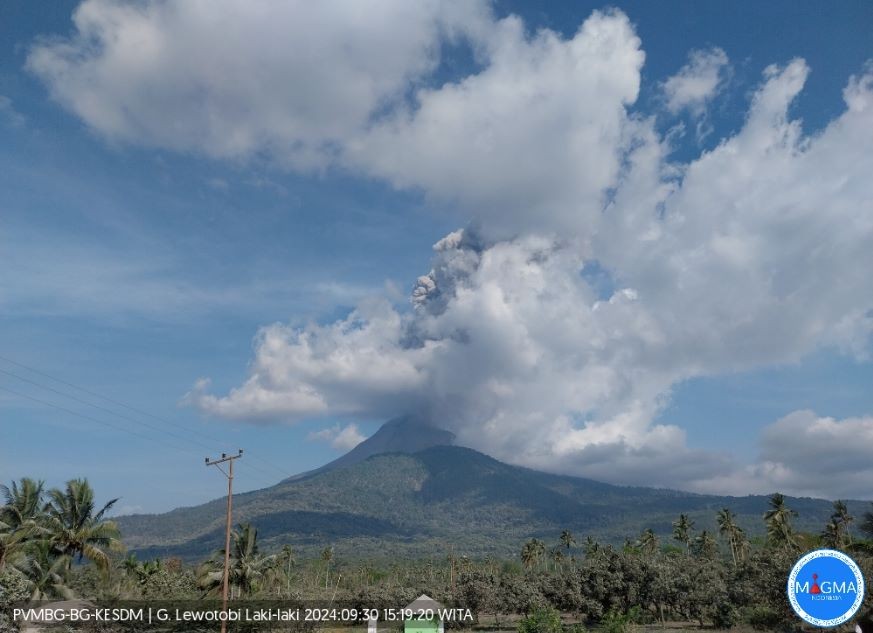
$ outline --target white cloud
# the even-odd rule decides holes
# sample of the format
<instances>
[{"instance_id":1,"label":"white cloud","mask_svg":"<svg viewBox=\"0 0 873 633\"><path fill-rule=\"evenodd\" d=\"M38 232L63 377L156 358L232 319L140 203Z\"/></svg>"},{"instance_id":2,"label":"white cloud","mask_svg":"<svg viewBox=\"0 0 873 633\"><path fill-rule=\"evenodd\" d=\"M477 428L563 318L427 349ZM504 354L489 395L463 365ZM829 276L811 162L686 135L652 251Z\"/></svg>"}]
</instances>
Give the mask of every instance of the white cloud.
<instances>
[{"instance_id":1,"label":"white cloud","mask_svg":"<svg viewBox=\"0 0 873 633\"><path fill-rule=\"evenodd\" d=\"M873 180L873 73L851 79L844 93L848 109L813 137L787 114L809 71L803 60L768 68L741 130L688 164L671 164L668 144L648 118L628 114L638 95L644 53L626 15L596 12L568 39L545 29L530 36L518 18L495 20L478 5L385 2L360 15L335 3L281 5L270 11L238 10L226 2L124 5L106 0L87 0L76 13L76 38L39 45L28 61L60 101L109 138L235 158L268 155L298 169L337 164L452 203L473 220L470 227L437 243L432 271L416 282L412 312L398 311L386 302L366 301L340 322L299 328L277 323L261 329L247 381L224 396L211 394L206 381L197 383L185 400L215 415L264 422L328 415L372 418L417 412L456 432L459 441L512 462L618 481L705 488L742 480L744 470L725 456L689 448L682 428L658 420L673 386L685 379L793 362L826 345L865 356L873 329ZM721 85L728 63L723 51L693 52L688 65L664 84L667 108L699 114ZM441 39L462 29L481 62L470 76L428 89L422 83L436 66ZM798 469L790 457L770 451L766 434L761 465L773 480ZM599 270L609 284L590 282L585 270Z\"/></svg>"},{"instance_id":2,"label":"white cloud","mask_svg":"<svg viewBox=\"0 0 873 633\"><path fill-rule=\"evenodd\" d=\"M262 328L256 343L257 357L251 366L249 379L227 397L219 398L208 393L209 382L201 379L183 400L214 414L230 418L270 421L280 418L292 420L323 413L362 414L369 411L386 416L414 402L410 395L424 388L425 375L420 368L422 354L413 350L401 355L395 354L402 331L403 318L385 301L366 301L345 319L326 326L312 325L302 329L276 324Z\"/></svg>"},{"instance_id":3,"label":"white cloud","mask_svg":"<svg viewBox=\"0 0 873 633\"><path fill-rule=\"evenodd\" d=\"M722 87L729 69L728 57L721 48L712 48L707 50L692 51L689 55L689 62L674 75L667 79L662 86L668 110L674 114L686 109L697 115L702 114L709 101L715 96Z\"/></svg>"},{"instance_id":4,"label":"white cloud","mask_svg":"<svg viewBox=\"0 0 873 633\"><path fill-rule=\"evenodd\" d=\"M335 152L335 145L366 123L374 111L401 97L408 83L434 68L442 38L477 29L489 14L480 2L380 0L364 4L345 0L329 0L317 2L262 0L242 4L229 0L192 0L181 3L158 1L132 4L118 0L85 0L72 15L76 33L70 38L42 41L28 54L28 67L47 83L53 97L108 139L234 159L268 155L301 169L326 165Z\"/></svg>"},{"instance_id":5,"label":"white cloud","mask_svg":"<svg viewBox=\"0 0 873 633\"><path fill-rule=\"evenodd\" d=\"M684 379L795 361L825 344L864 354L868 348L873 306L873 280L865 271L873 269L873 223L863 211L871 192L864 174L873 167L868 147L873 98L864 79L852 80L851 107L818 136L806 139L785 112L802 86L808 69L798 60L786 67L768 69L742 131L678 171L663 162L664 148L646 121L637 123L636 139L612 201L598 219L582 216L574 231L490 241L471 229L450 235L436 245L433 271L419 280L413 293L415 311L403 315L385 306L335 324L298 330L274 325L261 334L250 379L238 391L205 405L213 413L221 406L240 406L235 415L257 415L258 409L244 404L305 386L321 397L324 412L370 416L409 410L423 411L458 434L459 441L516 463L607 479L704 489L750 481L728 456L688 448L682 428L654 422L669 398L671 387ZM612 277L616 290L604 300L579 271L594 260ZM766 453L759 469L772 461ZM857 477L871 483L866 470Z\"/></svg>"},{"instance_id":6,"label":"white cloud","mask_svg":"<svg viewBox=\"0 0 873 633\"><path fill-rule=\"evenodd\" d=\"M531 227L531 216L539 217L539 226L562 230L598 213L603 191L616 183L625 136L626 105L636 100L644 54L626 15L595 12L569 41L547 29L530 36L516 16L496 21L484 2L380 0L363 8L341 0L314 3L261 1L261 11L226 0L130 4L114 0L85 0L74 13L75 36L36 44L28 56L28 67L46 83L53 97L107 139L234 159L266 157L299 170L339 165L387 180L399 187L421 188L484 219L482 230L503 236ZM440 47L447 38L466 39L484 65L482 72L435 89L419 87L439 64ZM404 99L415 90L412 105Z\"/></svg>"},{"instance_id":7,"label":"white cloud","mask_svg":"<svg viewBox=\"0 0 873 633\"><path fill-rule=\"evenodd\" d=\"M797 411L783 418L763 430L761 442L762 451L761 459L764 464L778 466L780 473L777 483L781 489L792 490L812 495L831 495L838 490L845 496L866 497L871 496L870 485L873 480L873 416L838 420L828 417L820 417L811 411Z\"/></svg>"},{"instance_id":8,"label":"white cloud","mask_svg":"<svg viewBox=\"0 0 873 633\"><path fill-rule=\"evenodd\" d=\"M341 427L338 425L317 431L309 433L307 437L310 441L324 441L329 443L332 448L342 451L347 451L352 449L366 439L356 424L351 423Z\"/></svg>"},{"instance_id":9,"label":"white cloud","mask_svg":"<svg viewBox=\"0 0 873 633\"><path fill-rule=\"evenodd\" d=\"M841 419L817 416L813 411L803 410L793 412L763 429L760 438L761 453L756 464L730 472L728 476L715 477L699 487L707 491L741 493L755 492L764 493L779 491L793 495L833 498L871 498L870 486L873 481L873 416Z\"/></svg>"},{"instance_id":10,"label":"white cloud","mask_svg":"<svg viewBox=\"0 0 873 633\"><path fill-rule=\"evenodd\" d=\"M644 57L638 37L624 14L595 12L568 41L546 29L528 37L522 22L513 16L496 23L483 44L484 69L458 82L416 92L415 105L402 108L350 141L343 159L366 173L388 180L398 187L422 188L431 195L457 203L481 222L481 230L489 236L506 237L521 231L574 230L599 216L604 191L616 184L623 149L626 143L627 105L636 101Z\"/></svg>"}]
</instances>

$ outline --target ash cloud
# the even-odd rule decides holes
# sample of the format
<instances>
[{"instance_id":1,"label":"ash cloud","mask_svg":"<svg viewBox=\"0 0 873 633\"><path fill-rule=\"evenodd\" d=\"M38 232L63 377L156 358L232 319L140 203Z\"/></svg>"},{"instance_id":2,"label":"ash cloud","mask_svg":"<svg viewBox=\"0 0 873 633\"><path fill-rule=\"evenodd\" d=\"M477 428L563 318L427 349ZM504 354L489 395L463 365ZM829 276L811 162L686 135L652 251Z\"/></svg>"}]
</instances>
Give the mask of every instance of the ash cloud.
<instances>
[{"instance_id":1,"label":"ash cloud","mask_svg":"<svg viewBox=\"0 0 873 633\"><path fill-rule=\"evenodd\" d=\"M873 180L873 72L862 69L844 88L845 110L813 137L788 112L810 70L801 59L767 69L754 93L743 128L687 164L670 161L670 139L657 132L654 117L630 113L639 93L645 49L622 12L595 12L568 38L545 28L531 34L518 17L496 18L486 4L380 2L367 11L373 22L363 31L336 2L301 3L241 19L232 2L124 5L113 0L88 0L76 11L73 37L35 45L28 62L58 101L111 140L149 145L237 160L265 157L293 171L338 168L424 194L473 221L436 243L432 267L414 283L409 308L378 298L364 299L348 317L322 326L267 325L259 332L247 381L227 394L213 394L204 379L184 399L212 415L263 423L327 416L370 419L415 412L456 433L459 442L514 463L610 480L725 492L805 491L804 481L793 476L795 457L814 445L836 457L841 441L821 443L816 434L797 434L784 447L763 431L759 464L744 465L725 455L688 446L683 429L660 419L674 386L687 379L798 361L825 346L866 359L873 327ZM717 49L694 55L665 86L668 110L687 110L703 121L729 62ZM425 81L439 65L440 47L447 40L469 43L479 67L469 75L433 88ZM313 79L310 63L296 55L291 26L333 71ZM223 40L232 35L249 44L228 61ZM873 484L870 471L860 470L856 490ZM186 87L189 77L200 77L196 100ZM843 421L837 429L867 428L867 422ZM196 43L197 56L178 49L182 42ZM309 92L273 89L277 86L308 85ZM234 81L210 81L214 67ZM583 272L600 270L608 285ZM816 494L842 494L823 487Z\"/></svg>"}]
</instances>

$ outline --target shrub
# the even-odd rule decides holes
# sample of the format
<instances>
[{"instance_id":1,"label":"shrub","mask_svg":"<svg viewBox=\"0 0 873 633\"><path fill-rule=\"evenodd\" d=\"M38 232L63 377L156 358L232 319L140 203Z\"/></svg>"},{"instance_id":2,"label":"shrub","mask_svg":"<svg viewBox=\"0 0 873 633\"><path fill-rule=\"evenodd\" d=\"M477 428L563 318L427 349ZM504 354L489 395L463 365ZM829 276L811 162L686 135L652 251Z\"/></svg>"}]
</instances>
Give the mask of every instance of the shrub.
<instances>
[{"instance_id":1,"label":"shrub","mask_svg":"<svg viewBox=\"0 0 873 633\"><path fill-rule=\"evenodd\" d=\"M29 596L28 584L25 578L13 569L7 568L0 571L0 633L13 633L19 631L19 625L12 620L11 611L14 605L27 600Z\"/></svg>"},{"instance_id":2,"label":"shrub","mask_svg":"<svg viewBox=\"0 0 873 633\"><path fill-rule=\"evenodd\" d=\"M758 606L750 608L746 615L747 622L756 630L767 631L779 630L783 628L783 618L777 611L765 606Z\"/></svg>"},{"instance_id":3,"label":"shrub","mask_svg":"<svg viewBox=\"0 0 873 633\"><path fill-rule=\"evenodd\" d=\"M164 568L159 568L144 579L140 586L141 598L148 600L188 600L197 598L199 594L196 586L196 582L191 573L173 573Z\"/></svg>"},{"instance_id":4,"label":"shrub","mask_svg":"<svg viewBox=\"0 0 873 633\"><path fill-rule=\"evenodd\" d=\"M730 602L721 602L717 606L713 615L713 623L717 629L729 629L734 627L739 621L739 612Z\"/></svg>"},{"instance_id":5,"label":"shrub","mask_svg":"<svg viewBox=\"0 0 873 633\"><path fill-rule=\"evenodd\" d=\"M560 615L556 609L549 607L542 607L536 609L518 622L517 629L517 633L563 633Z\"/></svg>"},{"instance_id":6,"label":"shrub","mask_svg":"<svg viewBox=\"0 0 873 633\"><path fill-rule=\"evenodd\" d=\"M25 601L29 598L30 593L27 580L17 571L9 567L0 571L0 609L10 608L17 603Z\"/></svg>"},{"instance_id":7,"label":"shrub","mask_svg":"<svg viewBox=\"0 0 873 633\"><path fill-rule=\"evenodd\" d=\"M633 607L627 613L622 613L617 610L610 610L603 618L601 622L602 630L606 633L629 633L635 630L635 622L639 616L639 607Z\"/></svg>"}]
</instances>

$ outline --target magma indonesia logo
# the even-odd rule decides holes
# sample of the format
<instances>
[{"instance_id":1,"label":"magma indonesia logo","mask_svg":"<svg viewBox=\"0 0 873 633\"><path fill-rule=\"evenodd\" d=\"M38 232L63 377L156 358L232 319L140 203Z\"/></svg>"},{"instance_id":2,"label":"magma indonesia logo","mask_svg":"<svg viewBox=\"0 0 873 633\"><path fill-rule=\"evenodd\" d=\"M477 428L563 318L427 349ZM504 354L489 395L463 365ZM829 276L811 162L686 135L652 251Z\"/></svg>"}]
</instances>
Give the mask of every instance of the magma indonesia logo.
<instances>
[{"instance_id":1,"label":"magma indonesia logo","mask_svg":"<svg viewBox=\"0 0 873 633\"><path fill-rule=\"evenodd\" d=\"M789 576L787 589L790 602L797 615L805 621L818 627L835 627L852 618L863 603L865 587L863 576L858 566L851 558L839 551L827 549L821 549L806 554L795 564Z\"/></svg>"}]
</instances>

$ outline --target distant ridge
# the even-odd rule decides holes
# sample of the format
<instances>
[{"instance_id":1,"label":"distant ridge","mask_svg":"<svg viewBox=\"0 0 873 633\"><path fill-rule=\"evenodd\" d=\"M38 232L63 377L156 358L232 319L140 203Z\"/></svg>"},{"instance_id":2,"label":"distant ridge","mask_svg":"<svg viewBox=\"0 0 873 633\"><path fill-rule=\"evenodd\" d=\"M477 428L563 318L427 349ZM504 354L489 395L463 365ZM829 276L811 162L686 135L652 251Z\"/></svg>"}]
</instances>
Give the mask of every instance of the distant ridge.
<instances>
[{"instance_id":1,"label":"distant ridge","mask_svg":"<svg viewBox=\"0 0 873 633\"><path fill-rule=\"evenodd\" d=\"M410 417L393 419L348 454L315 471L287 479L271 487L234 496L234 522L251 522L256 526L264 551L275 551L288 543L303 557L316 556L326 545L335 546L337 555L346 560L370 558L422 558L444 555L449 542L466 556L517 557L520 545L532 536L552 543L563 530L570 530L580 539L587 536L618 545L650 528L666 543L671 542L673 521L682 512L695 522L698 530L717 531L716 512L725 507L736 513L736 521L753 537L764 533L763 517L769 506L767 495L730 497L642 487L617 486L578 477L550 474L507 464L471 449L452 445L454 435ZM226 499L222 499L157 515L124 516L116 518L125 544L142 558L178 556L191 561L201 560L223 544ZM800 514L793 522L798 530L817 532L829 521L833 506L828 500L785 497L789 506ZM869 502L848 501L849 512L857 516L869 507Z\"/></svg>"},{"instance_id":2,"label":"distant ridge","mask_svg":"<svg viewBox=\"0 0 873 633\"><path fill-rule=\"evenodd\" d=\"M359 463L375 455L387 453L398 453L413 454L432 447L454 445L455 435L449 431L435 427L414 415L406 415L385 422L372 436L363 441L347 453L323 466L291 477L284 481L292 481L341 468L345 468Z\"/></svg>"}]
</instances>

